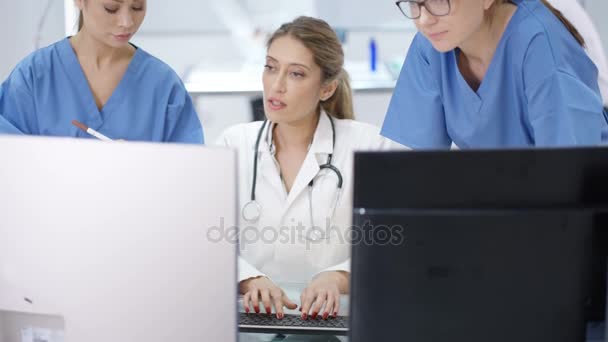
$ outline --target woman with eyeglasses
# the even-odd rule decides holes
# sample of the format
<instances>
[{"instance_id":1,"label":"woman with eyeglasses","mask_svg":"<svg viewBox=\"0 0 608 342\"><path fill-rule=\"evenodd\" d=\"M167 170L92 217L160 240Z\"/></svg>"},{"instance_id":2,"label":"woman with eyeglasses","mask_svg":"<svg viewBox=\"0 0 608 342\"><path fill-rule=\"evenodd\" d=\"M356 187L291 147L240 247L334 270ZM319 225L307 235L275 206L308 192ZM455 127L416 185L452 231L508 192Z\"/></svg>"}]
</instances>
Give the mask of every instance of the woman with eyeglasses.
<instances>
[{"instance_id":1,"label":"woman with eyeglasses","mask_svg":"<svg viewBox=\"0 0 608 342\"><path fill-rule=\"evenodd\" d=\"M347 72L343 69L344 53L336 34L325 21L309 17L302 17L281 26L268 40L266 61L262 75L265 121L240 124L227 129L219 139L219 144L237 149L239 153L240 214L241 218L239 235L240 251L238 276L245 312L269 314L273 312L279 320L284 317L285 308L294 310L298 305L295 299L287 296L285 284L302 289L299 301L302 319L335 316L340 313L340 295L348 292L349 284L351 235L349 231L352 211L354 151L386 149L391 146L390 140L381 137L378 128L368 124L354 121L352 95Z\"/></svg>"},{"instance_id":2,"label":"woman with eyeglasses","mask_svg":"<svg viewBox=\"0 0 608 342\"><path fill-rule=\"evenodd\" d=\"M443 149L455 145L460 148L496 148L511 147L597 145L606 141L608 128L598 85L598 70L584 51L584 40L567 19L544 0L405 0L396 3L406 17L413 19L418 30L410 48L394 92L382 129L383 135L408 147L416 149Z\"/></svg>"},{"instance_id":3,"label":"woman with eyeglasses","mask_svg":"<svg viewBox=\"0 0 608 342\"><path fill-rule=\"evenodd\" d=\"M78 33L32 53L18 64L7 79L0 86L0 134L16 134L89 138L93 137L72 124L72 120L76 120L110 138L118 140L168 142L202 144L204 139L202 127L190 96L177 74L166 64L130 42L145 18L147 7L147 0L73 0L80 12Z\"/></svg>"}]
</instances>

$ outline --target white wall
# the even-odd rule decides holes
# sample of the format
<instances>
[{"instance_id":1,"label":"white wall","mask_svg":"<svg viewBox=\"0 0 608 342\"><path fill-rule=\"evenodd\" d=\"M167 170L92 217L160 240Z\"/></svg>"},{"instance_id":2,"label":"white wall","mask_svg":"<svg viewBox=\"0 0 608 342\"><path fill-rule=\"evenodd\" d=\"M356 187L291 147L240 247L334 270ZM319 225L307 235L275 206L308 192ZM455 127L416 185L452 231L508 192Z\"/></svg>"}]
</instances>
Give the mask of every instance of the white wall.
<instances>
[{"instance_id":1,"label":"white wall","mask_svg":"<svg viewBox=\"0 0 608 342\"><path fill-rule=\"evenodd\" d=\"M397 8L394 1L346 0L316 0L316 6L319 17L327 21L336 27L347 28L355 31L370 30L377 30L378 28L391 29L395 29L407 25L412 25L411 21L406 20Z\"/></svg>"},{"instance_id":2,"label":"white wall","mask_svg":"<svg viewBox=\"0 0 608 342\"><path fill-rule=\"evenodd\" d=\"M133 42L172 66L183 78L191 67L204 60L223 64L243 62L251 53L251 49L241 49L246 44L247 36L234 36L225 20L218 19L219 15L211 3L218 0L175 0L168 2L150 0L147 16ZM251 14L254 26L258 26L269 33L282 23L302 14L315 13L335 27L349 30L346 43L347 58L357 60L367 58L369 40L373 37L377 40L380 56L388 58L405 55L410 38L406 33L413 29L413 23L401 15L392 1L378 3L367 0L299 0L286 2L282 0L238 0L247 14ZM268 19L256 13L274 3L277 13L272 19L275 23L269 24ZM265 39L261 37L258 42L262 47Z\"/></svg>"},{"instance_id":3,"label":"white wall","mask_svg":"<svg viewBox=\"0 0 608 342\"><path fill-rule=\"evenodd\" d=\"M604 46L604 50L608 53L608 22L606 19L608 16L608 0L585 0L584 4L588 12L591 16L594 23L599 32Z\"/></svg>"},{"instance_id":4,"label":"white wall","mask_svg":"<svg viewBox=\"0 0 608 342\"><path fill-rule=\"evenodd\" d=\"M35 49L35 35L40 18L47 4L47 0L0 0L0 43L2 47L0 55L0 80L4 80L17 63ZM45 46L64 37L64 12L63 0L53 0L52 4L44 25L40 39L41 46Z\"/></svg>"},{"instance_id":5,"label":"white wall","mask_svg":"<svg viewBox=\"0 0 608 342\"><path fill-rule=\"evenodd\" d=\"M15 313L13 312L4 312L0 311L0 342L21 342L21 330L31 327L46 329L53 331L65 331L64 323L61 318L41 315Z\"/></svg>"}]
</instances>

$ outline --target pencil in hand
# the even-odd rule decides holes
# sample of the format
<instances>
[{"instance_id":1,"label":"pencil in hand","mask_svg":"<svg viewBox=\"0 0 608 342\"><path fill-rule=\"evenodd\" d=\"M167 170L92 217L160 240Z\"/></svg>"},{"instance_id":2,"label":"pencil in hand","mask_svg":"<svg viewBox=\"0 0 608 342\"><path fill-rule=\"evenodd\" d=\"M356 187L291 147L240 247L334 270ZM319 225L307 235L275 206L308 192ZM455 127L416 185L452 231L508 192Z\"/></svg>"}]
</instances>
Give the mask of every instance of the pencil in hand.
<instances>
[{"instance_id":1,"label":"pencil in hand","mask_svg":"<svg viewBox=\"0 0 608 342\"><path fill-rule=\"evenodd\" d=\"M80 129L85 132L97 138L98 139L105 141L111 141L113 140L104 135L76 120L72 120L72 124Z\"/></svg>"}]
</instances>

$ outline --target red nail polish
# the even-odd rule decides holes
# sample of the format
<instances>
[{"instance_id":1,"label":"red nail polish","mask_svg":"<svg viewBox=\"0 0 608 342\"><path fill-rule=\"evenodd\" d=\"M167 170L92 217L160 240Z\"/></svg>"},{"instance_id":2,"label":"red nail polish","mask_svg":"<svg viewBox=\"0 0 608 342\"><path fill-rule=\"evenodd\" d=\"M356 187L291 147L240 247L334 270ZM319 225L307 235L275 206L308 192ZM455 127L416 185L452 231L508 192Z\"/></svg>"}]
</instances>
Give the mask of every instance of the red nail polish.
<instances>
[{"instance_id":1,"label":"red nail polish","mask_svg":"<svg viewBox=\"0 0 608 342\"><path fill-rule=\"evenodd\" d=\"M307 320L307 314L305 313L302 314L302 319L305 320Z\"/></svg>"},{"instance_id":2,"label":"red nail polish","mask_svg":"<svg viewBox=\"0 0 608 342\"><path fill-rule=\"evenodd\" d=\"M247 313L248 314L250 310L248 307L245 307L245 313Z\"/></svg>"},{"instance_id":3,"label":"red nail polish","mask_svg":"<svg viewBox=\"0 0 608 342\"><path fill-rule=\"evenodd\" d=\"M284 317L285 316L281 313L280 312L277 316L279 317L276 317L280 320L282 320Z\"/></svg>"},{"instance_id":4,"label":"red nail polish","mask_svg":"<svg viewBox=\"0 0 608 342\"><path fill-rule=\"evenodd\" d=\"M338 312L334 312L333 316L334 314L334 317L336 317L338 316Z\"/></svg>"},{"instance_id":5,"label":"red nail polish","mask_svg":"<svg viewBox=\"0 0 608 342\"><path fill-rule=\"evenodd\" d=\"M317 318L318 313L317 312L313 312L312 317L313 320Z\"/></svg>"},{"instance_id":6,"label":"red nail polish","mask_svg":"<svg viewBox=\"0 0 608 342\"><path fill-rule=\"evenodd\" d=\"M323 319L326 320L328 319L329 315L328 311L327 313L326 311L323 315Z\"/></svg>"},{"instance_id":7,"label":"red nail polish","mask_svg":"<svg viewBox=\"0 0 608 342\"><path fill-rule=\"evenodd\" d=\"M260 310L258 306L254 306L254 308L255 312L259 314L260 312Z\"/></svg>"}]
</instances>

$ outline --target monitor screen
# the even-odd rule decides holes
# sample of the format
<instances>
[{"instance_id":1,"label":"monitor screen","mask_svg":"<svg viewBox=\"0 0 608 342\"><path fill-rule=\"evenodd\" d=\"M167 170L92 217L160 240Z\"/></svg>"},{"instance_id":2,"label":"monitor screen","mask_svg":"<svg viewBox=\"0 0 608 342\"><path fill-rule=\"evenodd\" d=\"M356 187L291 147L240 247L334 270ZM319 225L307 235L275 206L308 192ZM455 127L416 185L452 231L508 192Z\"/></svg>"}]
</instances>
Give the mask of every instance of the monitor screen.
<instances>
[{"instance_id":1,"label":"monitor screen","mask_svg":"<svg viewBox=\"0 0 608 342\"><path fill-rule=\"evenodd\" d=\"M586 321L603 319L605 296L605 238L601 228L607 201L605 176L608 165L608 149L552 149L542 150L431 152L375 152L357 153L355 160L355 182L351 295L351 340L359 341L394 339L424 341L450 340L455 341L571 341L584 339Z\"/></svg>"}]
</instances>

